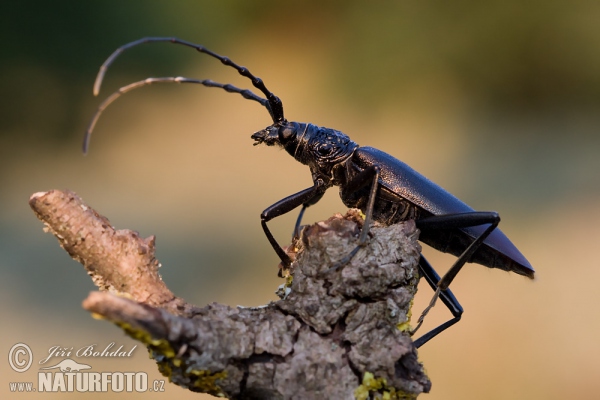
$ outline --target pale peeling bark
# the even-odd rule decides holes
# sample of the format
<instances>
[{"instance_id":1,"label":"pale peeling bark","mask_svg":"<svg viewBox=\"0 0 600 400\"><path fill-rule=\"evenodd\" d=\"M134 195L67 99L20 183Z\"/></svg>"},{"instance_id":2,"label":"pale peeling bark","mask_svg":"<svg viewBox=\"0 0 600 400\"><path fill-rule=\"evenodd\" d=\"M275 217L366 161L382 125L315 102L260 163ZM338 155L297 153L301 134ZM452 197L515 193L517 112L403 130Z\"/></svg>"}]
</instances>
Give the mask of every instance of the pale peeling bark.
<instances>
[{"instance_id":1,"label":"pale peeling bark","mask_svg":"<svg viewBox=\"0 0 600 400\"><path fill-rule=\"evenodd\" d=\"M389 395L393 398L413 398L422 392L428 392L431 385L420 364L410 336L406 333L412 301L418 280L419 247L414 221L386 227L372 226L368 243L343 269L329 269L355 247L362 222L357 210L352 210L345 216L338 215L304 229L301 238L293 247L296 259L286 274L286 284L279 289L280 300L258 308L231 307L214 303L204 307L194 306L173 295L161 279L158 270L159 264L154 255L154 237L144 239L131 230L115 230L106 219L84 204L76 194L68 191L51 191L32 195L30 206L68 253L83 265L101 292L93 292L83 303L84 308L116 324L128 334L146 345L161 371L174 383L194 391L241 399L363 399Z\"/></svg>"}]
</instances>

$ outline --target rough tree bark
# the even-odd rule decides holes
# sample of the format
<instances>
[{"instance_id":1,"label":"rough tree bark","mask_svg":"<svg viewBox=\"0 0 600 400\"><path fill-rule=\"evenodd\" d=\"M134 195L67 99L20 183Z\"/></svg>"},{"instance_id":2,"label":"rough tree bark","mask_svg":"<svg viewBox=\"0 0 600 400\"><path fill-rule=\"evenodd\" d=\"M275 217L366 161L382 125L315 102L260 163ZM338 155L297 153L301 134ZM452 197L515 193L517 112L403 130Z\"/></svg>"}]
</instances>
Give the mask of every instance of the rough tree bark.
<instances>
[{"instance_id":1,"label":"rough tree bark","mask_svg":"<svg viewBox=\"0 0 600 400\"><path fill-rule=\"evenodd\" d=\"M32 195L29 203L37 216L71 256L83 265L101 292L91 293L83 303L85 309L117 325L129 335L145 344L161 372L174 383L194 391L241 399L320 399L415 398L420 392L428 392L431 385L417 358L416 350L407 332L412 301L418 280L419 245L413 221L388 227L372 226L370 242L343 268L331 271L331 266L354 248L362 222L358 211L352 210L345 216L338 215L304 229L300 240L292 245L295 260L278 292L281 300L256 308L231 307L214 303L204 307L194 306L175 296L163 282L158 272L159 264L154 255L155 237L143 239L134 231L113 229L108 220L89 207L73 192L56 190Z\"/></svg>"}]
</instances>

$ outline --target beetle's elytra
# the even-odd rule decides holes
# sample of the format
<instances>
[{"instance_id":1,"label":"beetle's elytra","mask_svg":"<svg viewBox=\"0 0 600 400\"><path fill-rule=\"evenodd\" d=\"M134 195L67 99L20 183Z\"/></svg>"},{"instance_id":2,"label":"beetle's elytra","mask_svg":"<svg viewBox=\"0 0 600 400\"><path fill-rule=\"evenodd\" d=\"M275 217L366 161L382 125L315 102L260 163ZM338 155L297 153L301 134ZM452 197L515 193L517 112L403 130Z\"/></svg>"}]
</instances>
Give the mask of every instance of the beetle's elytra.
<instances>
[{"instance_id":1,"label":"beetle's elytra","mask_svg":"<svg viewBox=\"0 0 600 400\"><path fill-rule=\"evenodd\" d=\"M251 135L255 143L281 147L298 161L309 167L314 185L287 197L264 210L261 216L261 223L267 238L284 266L289 266L292 261L270 232L267 222L296 208L302 206L294 232L297 233L305 209L319 201L327 189L339 185L341 199L346 206L360 208L366 216L364 226L355 249L329 270L334 271L342 268L367 241L370 223L374 220L387 225L413 218L421 232L420 240L440 251L449 253L459 257L444 276L440 277L423 256L420 260L420 271L435 292L430 305L424 310L413 333L419 328L425 316L439 297L452 313L453 318L422 336L414 342L417 348L460 320L463 310L448 287L465 263L471 262L516 273L530 278L534 278L534 268L497 226L501 220L497 212L478 212L401 161L378 149L359 146L342 132L308 123L290 122L285 119L281 100L267 89L263 81L245 68L203 46L175 38L149 37L126 44L115 51L100 68L94 87L94 94L98 94L106 70L123 51L141 44L155 42L168 42L190 47L219 60L225 65L235 69L266 97L259 96L249 90L218 82L180 77L149 78L126 86L109 96L99 107L90 124L85 136L83 148L87 153L91 134L100 115L107 106L123 94L138 87L156 83L193 83L237 93L250 100L257 101L267 109L273 121L272 125Z\"/></svg>"}]
</instances>

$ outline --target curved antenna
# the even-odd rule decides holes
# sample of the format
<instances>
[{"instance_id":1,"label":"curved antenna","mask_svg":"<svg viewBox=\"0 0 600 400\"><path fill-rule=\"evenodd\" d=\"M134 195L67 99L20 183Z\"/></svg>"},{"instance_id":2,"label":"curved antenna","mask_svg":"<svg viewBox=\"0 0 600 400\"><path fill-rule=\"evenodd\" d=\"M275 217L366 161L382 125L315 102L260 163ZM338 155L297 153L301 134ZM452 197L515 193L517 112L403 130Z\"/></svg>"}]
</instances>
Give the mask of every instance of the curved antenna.
<instances>
[{"instance_id":1,"label":"curved antenna","mask_svg":"<svg viewBox=\"0 0 600 400\"><path fill-rule=\"evenodd\" d=\"M262 105L267 108L273 119L275 119L271 110L269 101L261 97L246 89L240 89L230 84L222 84L208 79L202 80L180 77L160 77L158 78L148 78L144 80L132 83L119 89L108 97L101 103L93 117L84 136L83 147L83 153L87 155L92 132L100 116L105 109L118 98L124 94L130 91L138 88L156 83L189 83L200 84L209 87L219 88L231 93L237 93L241 95L246 99L257 101Z\"/></svg>"},{"instance_id":2,"label":"curved antenna","mask_svg":"<svg viewBox=\"0 0 600 400\"><path fill-rule=\"evenodd\" d=\"M265 96L269 104L270 113L274 123L285 121L282 103L280 99L267 89L262 79L255 76L246 68L235 63L228 58L213 52L203 46L189 42L173 37L145 37L121 46L109 56L100 68L94 86L94 95L98 94L105 74L108 68L120 54L126 50L141 44L156 42L168 42L193 48L200 52L208 55L219 60L225 65L229 66L237 70L239 74L250 79L254 87L260 90Z\"/></svg>"}]
</instances>

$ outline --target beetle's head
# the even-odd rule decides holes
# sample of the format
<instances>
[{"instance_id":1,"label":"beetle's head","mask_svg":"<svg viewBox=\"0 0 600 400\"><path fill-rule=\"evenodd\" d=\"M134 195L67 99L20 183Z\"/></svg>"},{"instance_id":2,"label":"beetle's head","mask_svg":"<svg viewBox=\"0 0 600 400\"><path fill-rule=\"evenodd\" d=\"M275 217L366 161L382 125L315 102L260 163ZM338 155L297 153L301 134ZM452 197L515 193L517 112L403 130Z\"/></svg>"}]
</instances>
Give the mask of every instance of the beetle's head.
<instances>
[{"instance_id":1,"label":"beetle's head","mask_svg":"<svg viewBox=\"0 0 600 400\"><path fill-rule=\"evenodd\" d=\"M358 145L350 140L348 136L339 131L310 124L287 121L283 123L276 123L252 135L256 145L263 143L269 146L277 145L283 148L298 161L311 167L311 169L328 170L331 165L338 163L350 156Z\"/></svg>"},{"instance_id":2,"label":"beetle's head","mask_svg":"<svg viewBox=\"0 0 600 400\"><path fill-rule=\"evenodd\" d=\"M282 123L276 123L262 130L255 133L251 136L255 141L254 146L263 143L269 146L277 145L283 148L291 155L298 160L302 162L298 157L302 155L303 151L302 150L308 139L306 134L310 124L283 121Z\"/></svg>"}]
</instances>

